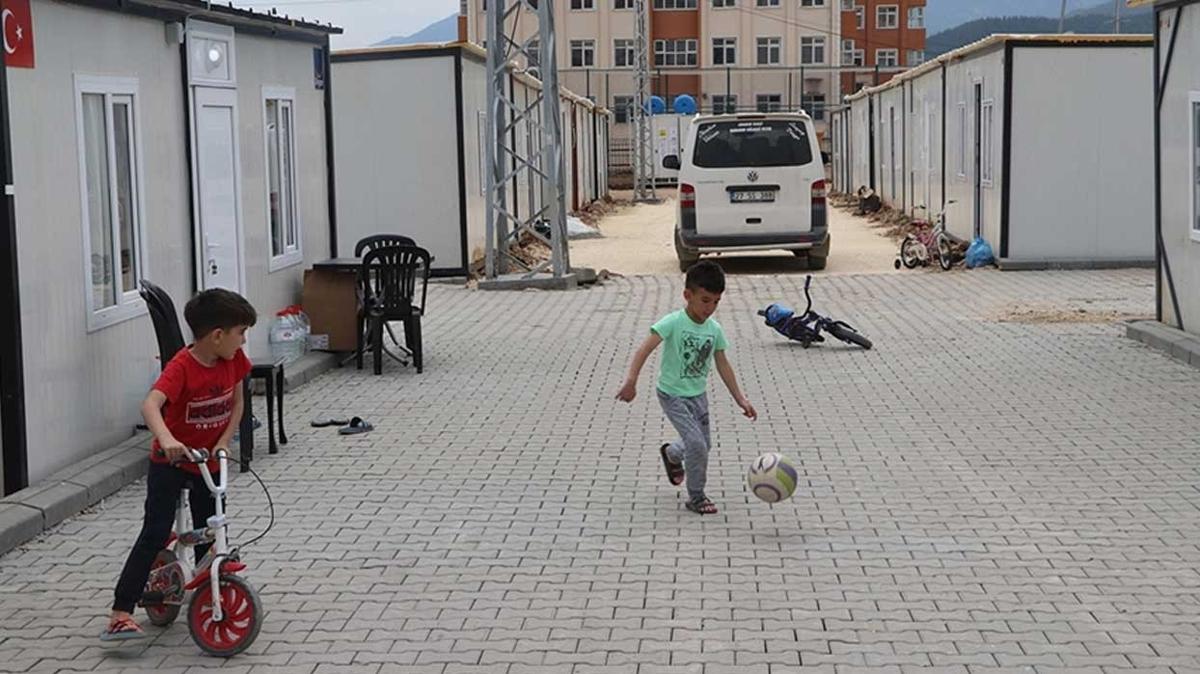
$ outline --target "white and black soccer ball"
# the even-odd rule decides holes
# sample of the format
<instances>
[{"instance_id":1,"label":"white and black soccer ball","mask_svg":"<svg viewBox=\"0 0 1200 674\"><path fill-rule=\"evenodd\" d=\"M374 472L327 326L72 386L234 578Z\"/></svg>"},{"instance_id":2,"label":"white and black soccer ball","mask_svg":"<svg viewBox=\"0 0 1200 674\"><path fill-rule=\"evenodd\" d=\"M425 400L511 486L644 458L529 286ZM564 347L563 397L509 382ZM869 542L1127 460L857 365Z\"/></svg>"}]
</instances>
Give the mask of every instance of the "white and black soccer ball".
<instances>
[{"instance_id":1,"label":"white and black soccer ball","mask_svg":"<svg viewBox=\"0 0 1200 674\"><path fill-rule=\"evenodd\" d=\"M768 503L775 503L789 498L794 494L797 484L797 472L791 460L779 453L767 453L758 457L751 463L747 475L747 483L752 493L761 500Z\"/></svg>"}]
</instances>

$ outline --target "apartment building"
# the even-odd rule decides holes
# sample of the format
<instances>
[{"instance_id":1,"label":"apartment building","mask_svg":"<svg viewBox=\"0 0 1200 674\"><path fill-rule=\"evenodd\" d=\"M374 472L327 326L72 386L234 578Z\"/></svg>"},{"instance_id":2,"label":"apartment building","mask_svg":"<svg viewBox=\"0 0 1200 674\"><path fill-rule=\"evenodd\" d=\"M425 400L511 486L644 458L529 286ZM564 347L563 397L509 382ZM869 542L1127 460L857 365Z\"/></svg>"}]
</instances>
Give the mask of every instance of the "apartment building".
<instances>
[{"instance_id":1,"label":"apartment building","mask_svg":"<svg viewBox=\"0 0 1200 674\"><path fill-rule=\"evenodd\" d=\"M899 72L924 63L926 38L925 23L926 0L839 0L841 12L840 25L840 64L865 68L843 70L841 77L841 94L851 94L866 86L875 86L885 83Z\"/></svg>"},{"instance_id":2,"label":"apartment building","mask_svg":"<svg viewBox=\"0 0 1200 674\"><path fill-rule=\"evenodd\" d=\"M647 0L649 38L651 43L652 91L670 104L680 93L693 96L703 111L808 109L818 120L819 131L823 132L826 107L839 99L837 72L840 22L839 0ZM632 0L555 0L560 80L567 88L592 98L616 111L614 137L629 136L629 113L633 92L635 18ZM461 36L483 45L486 40L486 0L465 0L466 20L460 20ZM509 21L508 28L521 40L529 38L536 26L535 19Z\"/></svg>"}]
</instances>

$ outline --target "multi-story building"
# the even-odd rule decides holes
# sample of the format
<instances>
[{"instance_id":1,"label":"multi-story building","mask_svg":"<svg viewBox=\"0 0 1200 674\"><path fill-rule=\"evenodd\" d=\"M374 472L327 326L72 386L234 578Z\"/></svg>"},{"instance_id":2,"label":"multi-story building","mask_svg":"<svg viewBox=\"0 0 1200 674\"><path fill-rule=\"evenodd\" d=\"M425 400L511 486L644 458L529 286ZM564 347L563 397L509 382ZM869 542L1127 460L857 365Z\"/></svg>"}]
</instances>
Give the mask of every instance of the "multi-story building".
<instances>
[{"instance_id":1,"label":"multi-story building","mask_svg":"<svg viewBox=\"0 0 1200 674\"><path fill-rule=\"evenodd\" d=\"M901 70L917 66L924 62L926 38L925 23L925 0L840 0L840 63L848 66L865 68L844 70L841 76L841 89L843 94L853 93L864 86L872 86L884 83Z\"/></svg>"},{"instance_id":2,"label":"multi-story building","mask_svg":"<svg viewBox=\"0 0 1200 674\"><path fill-rule=\"evenodd\" d=\"M690 94L703 111L787 110L802 107L815 117L819 133L824 136L826 108L839 102L842 94L854 91L853 79L843 83L838 76L843 66L843 32L848 16L852 25L856 5L878 5L884 19L894 14L883 2L869 0L646 0L652 71L652 92L670 104L678 94ZM633 0L554 0L560 82L573 91L595 99L616 112L615 138L628 134L633 87L635 21ZM486 42L486 0L462 0L461 37L482 44ZM900 30L887 40L878 36L888 29L871 29L868 36L852 36L853 44L899 45ZM922 6L918 16L923 21L923 0L890 0L900 23L907 26L912 7ZM530 38L537 22L531 18L510 21L507 27L519 41ZM908 46L923 52L925 32L905 29L902 34ZM881 54L880 73L899 73L908 56L902 55L889 67L888 54ZM873 82L876 54L863 59L862 76Z\"/></svg>"}]
</instances>

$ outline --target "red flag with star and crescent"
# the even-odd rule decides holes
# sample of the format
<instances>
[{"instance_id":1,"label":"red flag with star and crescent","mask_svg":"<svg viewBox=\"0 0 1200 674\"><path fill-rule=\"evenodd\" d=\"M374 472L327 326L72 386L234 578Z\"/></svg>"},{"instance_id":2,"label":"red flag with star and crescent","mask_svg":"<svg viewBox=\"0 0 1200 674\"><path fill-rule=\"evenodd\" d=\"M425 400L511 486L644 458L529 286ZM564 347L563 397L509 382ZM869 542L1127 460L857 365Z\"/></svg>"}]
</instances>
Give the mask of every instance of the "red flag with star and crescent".
<instances>
[{"instance_id":1,"label":"red flag with star and crescent","mask_svg":"<svg viewBox=\"0 0 1200 674\"><path fill-rule=\"evenodd\" d=\"M0 23L2 27L4 46L4 62L9 67L34 68L34 38L30 0L0 0Z\"/></svg>"}]
</instances>

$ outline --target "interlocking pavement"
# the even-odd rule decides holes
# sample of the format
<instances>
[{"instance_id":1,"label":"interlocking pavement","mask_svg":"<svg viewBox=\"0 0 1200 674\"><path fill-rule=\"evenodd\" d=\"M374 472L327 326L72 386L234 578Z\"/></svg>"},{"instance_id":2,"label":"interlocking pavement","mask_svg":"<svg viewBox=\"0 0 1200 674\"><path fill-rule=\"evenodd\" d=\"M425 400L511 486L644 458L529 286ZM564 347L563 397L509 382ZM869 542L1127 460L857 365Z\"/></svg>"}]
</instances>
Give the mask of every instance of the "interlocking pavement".
<instances>
[{"instance_id":1,"label":"interlocking pavement","mask_svg":"<svg viewBox=\"0 0 1200 674\"><path fill-rule=\"evenodd\" d=\"M431 289L424 374L389 362L382 377L348 368L329 373L288 397L289 445L254 465L271 489L277 522L267 538L245 549L246 577L258 587L268 615L250 651L225 662L201 655L181 621L136 645L106 646L97 640L121 563L139 527L144 484L135 484L0 560L0 671L430 672L435 673L731 672L976 670L1200 671L1200 372L1122 337L1122 327L1104 318L1152 312L1153 275L1140 271L1002 273L985 271L815 278L816 307L854 324L878 345L870 352L835 344L804 350L762 325L754 310L774 300L802 304L802 276L733 276L718 314L732 341L730 355L744 389L762 415L756 424L742 418L714 375L711 399L714 427L709 492L721 514L702 517L683 510L682 493L666 484L656 447L670 435L653 395L653 359L631 406L613 400L632 350L656 317L679 306L680 277L632 277L573 292L487 293L443 285ZM773 506L756 501L744 487L744 469L759 452L789 453L799 467L802 485L793 499ZM267 525L267 502L250 476L236 474L231 491L232 539L244 541ZM330 414L361 415L377 426L370 434L344 437L306 422Z\"/></svg>"}]
</instances>

